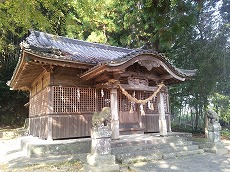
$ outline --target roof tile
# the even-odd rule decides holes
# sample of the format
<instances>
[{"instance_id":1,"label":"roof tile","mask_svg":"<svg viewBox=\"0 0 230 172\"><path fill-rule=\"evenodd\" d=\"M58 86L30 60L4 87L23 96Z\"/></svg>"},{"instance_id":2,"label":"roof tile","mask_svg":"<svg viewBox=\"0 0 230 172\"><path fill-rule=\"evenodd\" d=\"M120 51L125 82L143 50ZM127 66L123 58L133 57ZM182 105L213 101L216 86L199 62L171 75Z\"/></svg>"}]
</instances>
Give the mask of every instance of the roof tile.
<instances>
[{"instance_id":1,"label":"roof tile","mask_svg":"<svg viewBox=\"0 0 230 172\"><path fill-rule=\"evenodd\" d=\"M35 31L31 31L31 33L28 38L27 36L26 42L30 45L30 49L32 49L36 47L36 50L38 50L42 52L47 52L47 50L54 50L56 49L61 51L62 52L71 56L71 60L74 61L84 62L91 63L99 63L103 61L108 61L124 56L128 53L132 51L132 49L129 49L111 46L94 43L91 43L74 39L70 39L65 37L48 34L43 32Z\"/></svg>"}]
</instances>

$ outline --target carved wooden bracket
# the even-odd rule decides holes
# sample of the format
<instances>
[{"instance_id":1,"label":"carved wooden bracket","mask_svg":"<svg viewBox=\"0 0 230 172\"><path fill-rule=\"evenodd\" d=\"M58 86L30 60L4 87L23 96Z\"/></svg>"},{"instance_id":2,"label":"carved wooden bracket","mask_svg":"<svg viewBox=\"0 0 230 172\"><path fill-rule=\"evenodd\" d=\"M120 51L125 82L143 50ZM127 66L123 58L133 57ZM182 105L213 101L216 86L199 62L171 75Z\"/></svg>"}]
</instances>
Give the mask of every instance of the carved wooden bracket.
<instances>
[{"instance_id":1,"label":"carved wooden bracket","mask_svg":"<svg viewBox=\"0 0 230 172\"><path fill-rule=\"evenodd\" d=\"M54 69L54 66L52 65L43 65L42 67L48 72L53 73Z\"/></svg>"},{"instance_id":2,"label":"carved wooden bracket","mask_svg":"<svg viewBox=\"0 0 230 172\"><path fill-rule=\"evenodd\" d=\"M129 85L140 86L148 86L148 84L149 84L147 79L141 79L132 77L128 77L128 83Z\"/></svg>"},{"instance_id":3,"label":"carved wooden bracket","mask_svg":"<svg viewBox=\"0 0 230 172\"><path fill-rule=\"evenodd\" d=\"M156 67L160 67L160 63L156 61L152 61L145 60L137 62L140 63L138 64L144 67L146 67L147 70L150 71L154 68Z\"/></svg>"}]
</instances>

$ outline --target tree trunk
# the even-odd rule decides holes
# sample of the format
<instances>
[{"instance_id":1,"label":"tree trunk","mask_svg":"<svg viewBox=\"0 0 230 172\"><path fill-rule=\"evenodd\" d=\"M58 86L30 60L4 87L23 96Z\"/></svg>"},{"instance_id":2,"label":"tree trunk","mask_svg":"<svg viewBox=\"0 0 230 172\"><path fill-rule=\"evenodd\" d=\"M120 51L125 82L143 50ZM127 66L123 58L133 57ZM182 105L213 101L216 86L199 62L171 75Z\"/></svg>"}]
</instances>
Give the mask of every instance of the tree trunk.
<instances>
[{"instance_id":1,"label":"tree trunk","mask_svg":"<svg viewBox=\"0 0 230 172\"><path fill-rule=\"evenodd\" d=\"M194 129L194 118L192 108L190 111L191 115L191 119L192 129Z\"/></svg>"},{"instance_id":2,"label":"tree trunk","mask_svg":"<svg viewBox=\"0 0 230 172\"><path fill-rule=\"evenodd\" d=\"M195 119L195 130L198 130L199 114L198 105L196 103L195 108L196 113L195 111L196 114Z\"/></svg>"}]
</instances>

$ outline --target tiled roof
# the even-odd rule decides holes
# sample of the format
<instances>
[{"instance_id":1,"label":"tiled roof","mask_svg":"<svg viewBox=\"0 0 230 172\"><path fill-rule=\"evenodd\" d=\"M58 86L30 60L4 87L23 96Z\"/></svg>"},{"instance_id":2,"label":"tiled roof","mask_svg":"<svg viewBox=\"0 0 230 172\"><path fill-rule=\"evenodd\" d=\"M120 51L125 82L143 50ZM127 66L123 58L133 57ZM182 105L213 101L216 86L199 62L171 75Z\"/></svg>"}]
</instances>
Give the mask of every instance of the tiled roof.
<instances>
[{"instance_id":1,"label":"tiled roof","mask_svg":"<svg viewBox=\"0 0 230 172\"><path fill-rule=\"evenodd\" d=\"M31 31L31 34L27 37L25 42L21 44L22 48L23 48L36 54L39 54L45 58L46 57L53 59L60 60L68 61L81 62L92 64L95 66L86 72L94 71L92 70L96 69L102 65L100 64L105 64L109 66L118 66L123 63L125 63L136 56L146 54L150 54L158 57L162 61L167 64L177 73L182 76L191 77L195 75L196 71L194 70L185 70L176 68L172 63L170 63L168 59L162 54L152 50L136 49L130 49L112 46L102 44L94 43L72 39L61 36L54 35L42 32L36 31Z\"/></svg>"},{"instance_id":2,"label":"tiled roof","mask_svg":"<svg viewBox=\"0 0 230 172\"><path fill-rule=\"evenodd\" d=\"M137 49L132 51L131 52L126 54L125 56L117 58L117 59L112 60L108 62L108 66L116 66L121 65L121 64L126 62L131 59L139 55L148 54L150 54L158 57L158 59L159 59L169 66L174 70L180 75L186 77L191 77L196 75L196 70L192 70L180 69L174 66L172 62L170 62L170 61L164 54L160 53L157 52L153 50Z\"/></svg>"},{"instance_id":3,"label":"tiled roof","mask_svg":"<svg viewBox=\"0 0 230 172\"><path fill-rule=\"evenodd\" d=\"M68 59L69 60L81 62L91 63L95 63L96 64L101 62L110 61L121 57L133 51L132 49L129 49L112 46L104 45L95 43L91 43L74 39L67 38L65 37L48 34L43 32L35 31L31 31L31 33L26 39L27 46L23 47L32 51L37 51L42 53L59 54L64 60Z\"/></svg>"}]
</instances>

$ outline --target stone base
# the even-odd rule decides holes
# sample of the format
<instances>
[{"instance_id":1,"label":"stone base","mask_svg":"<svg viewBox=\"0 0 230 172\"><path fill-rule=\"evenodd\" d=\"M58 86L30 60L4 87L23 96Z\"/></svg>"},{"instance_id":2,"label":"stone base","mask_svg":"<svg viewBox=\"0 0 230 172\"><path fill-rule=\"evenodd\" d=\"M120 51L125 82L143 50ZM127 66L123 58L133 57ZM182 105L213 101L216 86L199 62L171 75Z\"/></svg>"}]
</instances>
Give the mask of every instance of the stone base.
<instances>
[{"instance_id":1,"label":"stone base","mask_svg":"<svg viewBox=\"0 0 230 172\"><path fill-rule=\"evenodd\" d=\"M159 132L161 136L167 136L167 124L165 119L159 119Z\"/></svg>"},{"instance_id":2,"label":"stone base","mask_svg":"<svg viewBox=\"0 0 230 172\"><path fill-rule=\"evenodd\" d=\"M222 142L218 142L216 143L212 143L208 148L204 148L204 151L207 152L213 153L217 154L222 155L228 154L228 150L224 145Z\"/></svg>"},{"instance_id":3,"label":"stone base","mask_svg":"<svg viewBox=\"0 0 230 172\"><path fill-rule=\"evenodd\" d=\"M113 155L107 155L93 154L89 154L87 157L87 163L89 164L84 164L83 168L84 170L84 172L119 172L119 165L117 164L115 164L115 156Z\"/></svg>"},{"instance_id":4,"label":"stone base","mask_svg":"<svg viewBox=\"0 0 230 172\"><path fill-rule=\"evenodd\" d=\"M86 164L84 164L83 167L83 171L86 172L119 172L119 165L117 164L106 166L93 166Z\"/></svg>"},{"instance_id":5,"label":"stone base","mask_svg":"<svg viewBox=\"0 0 230 172\"><path fill-rule=\"evenodd\" d=\"M106 165L106 166L110 165L114 165L115 163L115 156L110 154L108 155L92 154L88 154L87 157L87 163L90 165L95 166L99 166Z\"/></svg>"}]
</instances>

